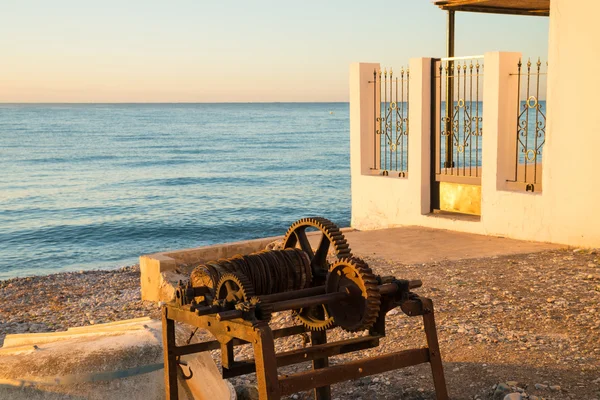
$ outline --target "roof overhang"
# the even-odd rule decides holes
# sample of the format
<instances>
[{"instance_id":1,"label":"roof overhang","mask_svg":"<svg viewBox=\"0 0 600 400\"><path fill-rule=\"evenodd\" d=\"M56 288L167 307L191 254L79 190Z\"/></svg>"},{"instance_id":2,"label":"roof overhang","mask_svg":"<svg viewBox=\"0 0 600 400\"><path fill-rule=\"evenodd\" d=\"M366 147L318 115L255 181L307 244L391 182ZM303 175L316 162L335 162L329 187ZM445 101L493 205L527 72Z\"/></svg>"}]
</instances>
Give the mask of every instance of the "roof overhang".
<instances>
[{"instance_id":1,"label":"roof overhang","mask_svg":"<svg viewBox=\"0 0 600 400\"><path fill-rule=\"evenodd\" d=\"M526 15L537 16L549 16L550 4L550 0L434 0L434 4L443 9L452 11L475 12L501 14Z\"/></svg>"}]
</instances>

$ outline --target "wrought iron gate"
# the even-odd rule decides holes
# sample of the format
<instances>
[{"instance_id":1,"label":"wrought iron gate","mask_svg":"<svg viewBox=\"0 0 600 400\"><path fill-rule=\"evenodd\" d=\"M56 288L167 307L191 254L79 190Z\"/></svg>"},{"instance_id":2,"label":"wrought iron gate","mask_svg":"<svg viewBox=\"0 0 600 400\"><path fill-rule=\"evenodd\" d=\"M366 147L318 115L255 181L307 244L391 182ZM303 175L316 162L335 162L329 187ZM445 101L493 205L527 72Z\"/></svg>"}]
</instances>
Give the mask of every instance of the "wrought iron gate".
<instances>
[{"instance_id":1,"label":"wrought iron gate","mask_svg":"<svg viewBox=\"0 0 600 400\"><path fill-rule=\"evenodd\" d=\"M457 57L438 59L432 63L432 158L432 209L467 214L480 215L481 201L481 182L483 91L483 65L481 55L472 57Z\"/></svg>"}]
</instances>

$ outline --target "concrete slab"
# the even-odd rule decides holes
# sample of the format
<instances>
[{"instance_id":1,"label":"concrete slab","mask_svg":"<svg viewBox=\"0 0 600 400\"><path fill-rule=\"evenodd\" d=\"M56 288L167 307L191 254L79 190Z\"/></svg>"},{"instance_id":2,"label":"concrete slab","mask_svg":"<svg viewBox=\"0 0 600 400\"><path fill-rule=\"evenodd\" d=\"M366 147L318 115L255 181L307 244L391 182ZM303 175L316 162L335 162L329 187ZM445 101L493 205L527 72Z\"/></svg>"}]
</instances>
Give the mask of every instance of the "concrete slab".
<instances>
[{"instance_id":1,"label":"concrete slab","mask_svg":"<svg viewBox=\"0 0 600 400\"><path fill-rule=\"evenodd\" d=\"M135 400L164 399L164 378L161 322L146 317L98 325L72 328L65 332L37 333L9 335L0 349L0 399L23 400L73 399L110 400L130 399ZM184 357L188 364L186 375L190 375L189 367L194 371L192 380L179 379L179 398L183 400L201 399L220 400L235 400L236 396L234 387L223 379L209 352L207 352ZM176 333L179 338L190 336L190 328L179 326Z\"/></svg>"},{"instance_id":2,"label":"concrete slab","mask_svg":"<svg viewBox=\"0 0 600 400\"><path fill-rule=\"evenodd\" d=\"M120 335L128 332L126 331L144 330L149 329L147 325L156 322L148 317L143 317L134 319L111 322L103 324L69 328L65 331L33 333L13 334L7 335L5 339L2 347L0 347L0 356L3 352L10 351L13 347L37 345L66 340L72 338L76 338L89 336L110 335Z\"/></svg>"},{"instance_id":3,"label":"concrete slab","mask_svg":"<svg viewBox=\"0 0 600 400\"><path fill-rule=\"evenodd\" d=\"M503 255L528 253L560 248L564 248L567 246L545 243L515 240L506 238L473 234L414 226L407 226L394 228L368 231L348 231L344 233L354 255L363 256L379 257L405 264L425 263L438 261L488 257Z\"/></svg>"}]
</instances>

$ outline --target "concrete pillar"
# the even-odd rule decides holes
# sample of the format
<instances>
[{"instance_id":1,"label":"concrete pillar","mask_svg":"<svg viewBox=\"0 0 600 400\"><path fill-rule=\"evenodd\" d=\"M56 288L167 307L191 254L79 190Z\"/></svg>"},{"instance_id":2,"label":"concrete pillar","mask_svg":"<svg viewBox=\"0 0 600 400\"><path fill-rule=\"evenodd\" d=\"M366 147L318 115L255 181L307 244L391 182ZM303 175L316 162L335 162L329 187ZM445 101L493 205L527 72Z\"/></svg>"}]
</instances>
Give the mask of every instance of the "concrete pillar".
<instances>
[{"instance_id":1,"label":"concrete pillar","mask_svg":"<svg viewBox=\"0 0 600 400\"><path fill-rule=\"evenodd\" d=\"M431 212L431 127L431 86L432 58L414 58L409 60L410 76L409 109L408 160L408 175L410 191L410 195L417 196L415 214L425 215Z\"/></svg>"},{"instance_id":2,"label":"concrete pillar","mask_svg":"<svg viewBox=\"0 0 600 400\"><path fill-rule=\"evenodd\" d=\"M175 272L177 265L176 260L170 257L158 254L156 255L146 255L140 256L140 272L141 294L142 300L153 301L165 300L164 296L161 297L160 288L164 286L164 278L163 274L169 272Z\"/></svg>"},{"instance_id":3,"label":"concrete pillar","mask_svg":"<svg viewBox=\"0 0 600 400\"><path fill-rule=\"evenodd\" d=\"M374 83L368 83L374 79L373 72L380 70L380 64L376 63L353 63L350 67L349 87L350 91L350 151L351 175L353 178L358 175L368 174L374 164L374 153L377 149L375 145L374 134L374 126L376 105L375 102Z\"/></svg>"},{"instance_id":4,"label":"concrete pillar","mask_svg":"<svg viewBox=\"0 0 600 400\"><path fill-rule=\"evenodd\" d=\"M482 199L485 203L486 193L490 194L498 190L506 190L506 180L514 178L516 145L518 100L517 96L518 79L516 75L518 62L521 57L521 53L515 52L487 52L484 57L483 101L482 132L483 136L482 157ZM484 204L482 202L482 218L485 218Z\"/></svg>"}]
</instances>

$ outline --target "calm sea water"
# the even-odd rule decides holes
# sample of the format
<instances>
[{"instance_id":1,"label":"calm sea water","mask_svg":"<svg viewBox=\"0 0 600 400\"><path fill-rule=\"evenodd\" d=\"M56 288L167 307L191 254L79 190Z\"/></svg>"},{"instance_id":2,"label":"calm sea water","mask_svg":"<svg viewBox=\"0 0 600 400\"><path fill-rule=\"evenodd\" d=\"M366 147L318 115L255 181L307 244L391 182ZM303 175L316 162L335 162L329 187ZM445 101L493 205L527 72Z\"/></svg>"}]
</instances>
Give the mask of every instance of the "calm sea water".
<instances>
[{"instance_id":1,"label":"calm sea water","mask_svg":"<svg viewBox=\"0 0 600 400\"><path fill-rule=\"evenodd\" d=\"M283 234L291 223L304 216L322 215L344 227L350 223L349 120L347 103L256 104L0 105L0 278L66 271L116 267L136 263L140 254Z\"/></svg>"}]
</instances>

